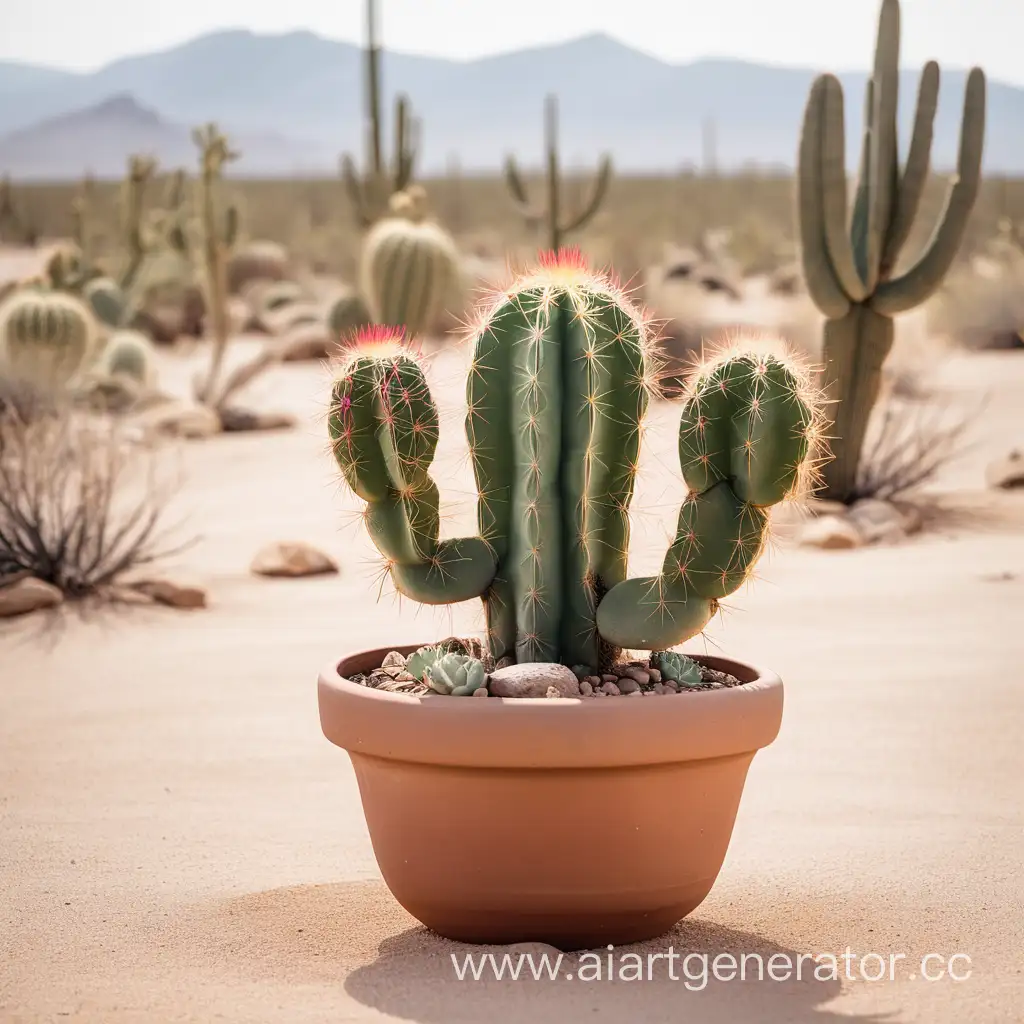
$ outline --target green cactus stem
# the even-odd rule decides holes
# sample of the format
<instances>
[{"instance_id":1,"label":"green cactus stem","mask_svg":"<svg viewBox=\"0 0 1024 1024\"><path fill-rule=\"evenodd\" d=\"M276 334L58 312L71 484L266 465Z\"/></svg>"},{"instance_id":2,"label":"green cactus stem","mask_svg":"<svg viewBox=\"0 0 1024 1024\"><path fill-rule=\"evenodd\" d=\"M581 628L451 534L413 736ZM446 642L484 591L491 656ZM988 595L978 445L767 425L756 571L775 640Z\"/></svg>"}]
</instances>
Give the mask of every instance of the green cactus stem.
<instances>
[{"instance_id":1,"label":"green cactus stem","mask_svg":"<svg viewBox=\"0 0 1024 1024\"><path fill-rule=\"evenodd\" d=\"M680 462L690 491L680 513L677 534L658 577L627 579L629 520L644 415L656 380L649 320L612 279L588 270L578 251L547 255L482 311L476 329L467 392L467 436L477 486L479 537L439 541L437 487L428 474L438 439L438 415L419 364L401 332L382 328L358 333L334 384L329 421L334 453L350 487L367 502L365 522L400 594L432 605L482 597L491 657L592 666L608 665L622 648L663 650L702 631L723 598L745 582L765 543L769 507L796 492L810 477L819 436L819 406L804 374L775 356L730 352L707 366L694 383L684 406L679 435Z\"/></svg>"},{"instance_id":2,"label":"green cactus stem","mask_svg":"<svg viewBox=\"0 0 1024 1024\"><path fill-rule=\"evenodd\" d=\"M240 156L231 149L226 138L213 123L193 131L193 140L200 152L200 202L205 272L206 307L209 311L213 338L213 353L208 373L197 389L198 400L217 405L219 380L230 333L227 268L228 256L237 239L239 224L235 206L222 204L220 193L225 166Z\"/></svg>"},{"instance_id":3,"label":"green cactus stem","mask_svg":"<svg viewBox=\"0 0 1024 1024\"><path fill-rule=\"evenodd\" d=\"M860 177L848 229L845 160L844 98L838 78L824 74L814 81L806 107L799 152L798 208L803 270L810 296L827 319L824 331L825 388L834 407L830 429L834 459L824 470L825 495L846 502L857 496L858 471L871 413L880 393L882 368L894 341L893 317L922 303L938 288L956 256L979 189L985 127L986 83L984 73L976 67L968 75L962 120L958 163L940 220L922 254L902 272L896 269L916 218L928 175L940 72L935 61L925 65L919 86L916 115L904 166L900 168L897 133L900 26L899 0L882 0L873 73L868 86Z\"/></svg>"},{"instance_id":4,"label":"green cactus stem","mask_svg":"<svg viewBox=\"0 0 1024 1024\"><path fill-rule=\"evenodd\" d=\"M394 120L395 140L391 166L387 167L383 153L380 74L380 48L377 36L376 0L366 0L366 21L367 39L364 51L367 147L368 166L361 175L351 155L345 153L341 162L342 178L358 222L364 228L368 228L387 213L389 197L394 193L403 190L411 182L420 141L420 122L410 116L408 98L401 96L396 97Z\"/></svg>"},{"instance_id":5,"label":"green cactus stem","mask_svg":"<svg viewBox=\"0 0 1024 1024\"><path fill-rule=\"evenodd\" d=\"M378 324L404 327L410 336L420 336L430 332L459 279L458 253L453 239L440 225L424 219L412 203L395 202L393 215L378 221L365 238L362 250L360 271L362 288L373 321ZM397 193L394 199L401 200L405 193Z\"/></svg>"},{"instance_id":6,"label":"green cactus stem","mask_svg":"<svg viewBox=\"0 0 1024 1024\"><path fill-rule=\"evenodd\" d=\"M512 197L528 225L542 223L546 225L547 246L555 253L564 246L567 235L585 226L598 211L605 197L612 175L611 157L606 155L601 158L589 198L577 210L563 214L563 202L558 140L558 106L556 97L551 95L546 98L545 112L546 185L547 201L541 209L530 202L529 193L514 157L508 156L505 166L506 182Z\"/></svg>"}]
</instances>

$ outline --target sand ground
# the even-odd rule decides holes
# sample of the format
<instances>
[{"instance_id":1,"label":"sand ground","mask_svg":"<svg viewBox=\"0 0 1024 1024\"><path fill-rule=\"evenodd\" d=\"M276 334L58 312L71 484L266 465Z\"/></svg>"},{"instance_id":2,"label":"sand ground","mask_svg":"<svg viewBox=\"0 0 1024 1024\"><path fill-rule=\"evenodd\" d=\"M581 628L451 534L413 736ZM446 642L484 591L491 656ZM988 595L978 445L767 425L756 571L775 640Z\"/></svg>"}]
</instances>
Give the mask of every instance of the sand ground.
<instances>
[{"instance_id":1,"label":"sand ground","mask_svg":"<svg viewBox=\"0 0 1024 1024\"><path fill-rule=\"evenodd\" d=\"M314 681L319 667L351 648L427 640L480 625L474 604L435 614L371 595L372 555L326 457L323 426L324 376L317 366L284 366L252 388L252 403L296 412L302 425L290 433L218 437L165 452L185 476L174 506L201 539L173 565L209 588L210 608L195 612L134 608L90 618L62 614L57 631L42 633L38 618L6 625L0 636L0 1021L13 1022L302 1022L411 1020L425 1024L561 1024L568 1021L705 1022L712 1024L854 1021L1009 1024L1024 1013L1024 788L1024 688L1024 497L983 493L984 461L1023 441L1024 358L992 355L956 359L943 369L941 386L965 408L986 391L991 398L971 438L976 444L940 481L950 507L940 529L898 547L820 553L781 543L762 564L760 581L732 601L706 642L779 671L788 688L780 738L755 758L726 865L711 896L686 923L640 950L748 954L875 954L898 957L894 980L787 980L710 981L701 992L660 970L652 981L457 981L449 955L471 950L429 935L396 905L379 879L348 758L321 737ZM654 410L637 506L636 571L656 565L682 488L672 452L676 407ZM451 530L471 527L472 504L459 420L460 355L440 358L432 375L446 414L437 476L451 504ZM249 560L262 543L293 538L319 545L342 561L341 576L297 581L259 580L248 575ZM918 967L928 953L933 974L954 954L968 980L924 980ZM187 360L167 357L163 378L178 388L189 378Z\"/></svg>"}]
</instances>

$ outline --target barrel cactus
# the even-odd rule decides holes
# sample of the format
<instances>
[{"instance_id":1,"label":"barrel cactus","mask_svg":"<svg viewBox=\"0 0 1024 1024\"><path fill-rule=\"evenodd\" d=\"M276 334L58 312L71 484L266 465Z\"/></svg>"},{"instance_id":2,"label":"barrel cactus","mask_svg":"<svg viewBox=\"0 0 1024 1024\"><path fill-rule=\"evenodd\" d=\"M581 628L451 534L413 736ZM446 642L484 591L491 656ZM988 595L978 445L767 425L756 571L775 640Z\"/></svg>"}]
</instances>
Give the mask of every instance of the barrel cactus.
<instances>
[{"instance_id":1,"label":"barrel cactus","mask_svg":"<svg viewBox=\"0 0 1024 1024\"><path fill-rule=\"evenodd\" d=\"M809 295L826 318L824 342L825 381L834 407L830 429L834 458L824 473L827 497L844 502L857 497L858 470L871 414L880 392L883 366L894 341L894 317L923 303L938 289L958 252L979 189L985 126L986 86L984 73L975 67L967 77L958 162L941 219L923 253L902 272L896 268L915 221L927 181L940 75L936 62L925 64L920 84L914 125L904 167L900 168L897 132L900 25L899 0L882 0L873 73L869 80L861 170L849 232L847 226L844 102L841 84L834 75L823 74L814 81L806 107L799 153L798 206L803 269Z\"/></svg>"},{"instance_id":2,"label":"barrel cactus","mask_svg":"<svg viewBox=\"0 0 1024 1024\"><path fill-rule=\"evenodd\" d=\"M679 433L679 456L689 493L679 514L677 533L658 576L627 579L629 516L645 412L655 383L650 322L611 278L590 270L576 250L547 255L483 310L474 331L466 428L477 487L479 537L439 538L438 488L429 474L438 440L438 414L415 351L400 328L372 328L359 332L338 365L328 421L333 452L348 485L367 503L364 521L399 593L425 604L447 604L479 597L484 602L489 653L495 659L604 666L625 649L664 650L700 632L716 612L719 601L745 582L766 541L769 509L809 482L819 445L820 404L801 369L769 354L726 353L703 368L686 396Z\"/></svg>"},{"instance_id":3,"label":"barrel cactus","mask_svg":"<svg viewBox=\"0 0 1024 1024\"><path fill-rule=\"evenodd\" d=\"M371 322L371 317L365 303L359 294L353 290L346 289L333 300L329 307L327 315L327 323L332 337L336 339L347 335L358 328Z\"/></svg>"},{"instance_id":4,"label":"barrel cactus","mask_svg":"<svg viewBox=\"0 0 1024 1024\"><path fill-rule=\"evenodd\" d=\"M83 290L83 296L97 320L104 325L117 328L124 323L127 313L127 300L119 285L108 277L98 277L89 282Z\"/></svg>"},{"instance_id":5,"label":"barrel cactus","mask_svg":"<svg viewBox=\"0 0 1024 1024\"><path fill-rule=\"evenodd\" d=\"M141 386L151 386L155 376L154 352L152 343L146 335L136 330L126 329L114 332L108 340L99 359L99 369L105 376L125 378Z\"/></svg>"},{"instance_id":6,"label":"barrel cactus","mask_svg":"<svg viewBox=\"0 0 1024 1024\"><path fill-rule=\"evenodd\" d=\"M365 238L361 258L361 285L373 320L376 324L402 326L411 335L425 335L435 325L459 278L458 251L451 236L438 224L422 218L422 209L404 194L399 194L393 199L391 215L379 221Z\"/></svg>"},{"instance_id":7,"label":"barrel cactus","mask_svg":"<svg viewBox=\"0 0 1024 1024\"><path fill-rule=\"evenodd\" d=\"M90 355L95 336L95 324L87 307L74 296L63 292L26 290L16 292L7 299L0 310L0 348L10 375L29 380L41 386L63 387L80 371Z\"/></svg>"}]
</instances>

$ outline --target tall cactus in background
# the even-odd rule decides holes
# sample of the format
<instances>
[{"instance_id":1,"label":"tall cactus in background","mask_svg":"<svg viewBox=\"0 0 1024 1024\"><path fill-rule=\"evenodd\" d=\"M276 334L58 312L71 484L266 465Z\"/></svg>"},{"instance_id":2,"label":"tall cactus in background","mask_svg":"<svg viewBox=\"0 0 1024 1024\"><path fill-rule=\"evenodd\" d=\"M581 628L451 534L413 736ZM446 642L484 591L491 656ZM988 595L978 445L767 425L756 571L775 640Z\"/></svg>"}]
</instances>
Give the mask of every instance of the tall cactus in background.
<instances>
[{"instance_id":1,"label":"tall cactus in background","mask_svg":"<svg viewBox=\"0 0 1024 1024\"><path fill-rule=\"evenodd\" d=\"M404 327L409 335L423 335L431 330L457 282L459 273L457 249L451 236L439 225L426 219L424 201L400 191L391 198L391 215L380 220L368 233L363 244L360 269L362 290L374 323Z\"/></svg>"},{"instance_id":2,"label":"tall cactus in background","mask_svg":"<svg viewBox=\"0 0 1024 1024\"><path fill-rule=\"evenodd\" d=\"M920 82L913 133L901 174L897 137L900 25L899 0L882 0L873 73L868 83L860 176L848 232L847 225L844 107L842 88L836 76L823 74L814 81L806 108L799 151L798 210L803 268L810 296L827 319L824 331L825 381L833 406L832 445L835 458L823 471L827 497L845 502L856 496L859 464L873 406L879 396L882 368L894 341L894 317L924 302L937 288L957 255L979 188L985 124L986 83L982 70L973 68L967 80L957 168L941 218L921 257L899 275L895 268L915 221L928 174L940 72L935 61L925 65Z\"/></svg>"},{"instance_id":3,"label":"tall cactus in background","mask_svg":"<svg viewBox=\"0 0 1024 1024\"><path fill-rule=\"evenodd\" d=\"M342 158L341 173L358 221L366 229L387 213L390 195L405 189L412 179L419 142L420 123L410 116L408 100L403 96L396 97L395 106L395 147L390 168L386 167L383 153L380 75L380 49L377 37L376 0L366 0L367 41L365 50L366 128L369 165L361 175L357 170L353 158L346 153Z\"/></svg>"},{"instance_id":4,"label":"tall cactus in background","mask_svg":"<svg viewBox=\"0 0 1024 1024\"><path fill-rule=\"evenodd\" d=\"M558 114L557 97L547 96L545 107L546 184L547 200L545 207L539 208L531 204L528 191L514 157L508 156L505 166L505 177L511 195L528 224L542 223L546 226L547 246L556 252L563 247L566 236L587 224L597 212L605 196L612 174L611 158L606 155L601 158L589 200L574 212L568 212L563 220L562 199L562 186L558 142Z\"/></svg>"},{"instance_id":5,"label":"tall cactus in background","mask_svg":"<svg viewBox=\"0 0 1024 1024\"><path fill-rule=\"evenodd\" d=\"M198 148L200 169L199 190L207 307L209 311L213 337L213 352L209 369L204 381L197 386L197 397L204 402L215 402L225 353L229 339L230 325L228 307L227 263L229 252L238 237L239 221L237 210L233 205L223 206L220 193L225 165L237 159L239 154L231 150L226 139L213 123L193 131L193 140Z\"/></svg>"},{"instance_id":6,"label":"tall cactus in background","mask_svg":"<svg viewBox=\"0 0 1024 1024\"><path fill-rule=\"evenodd\" d=\"M612 661L619 648L663 649L702 631L723 598L745 582L767 539L768 508L786 498L809 475L818 433L818 405L803 376L775 356L738 353L711 363L696 380L683 411L679 437L680 460L690 492L680 512L677 534L658 576L627 580L629 521L643 422L654 379L649 322L610 278L591 272L576 251L547 256L481 314L469 373L466 428L477 486L479 536L440 540L437 487L429 473L438 440L438 415L421 368L400 329L378 327L360 334L340 368L332 392L329 429L335 456L349 486L367 502L365 522L399 592L421 603L443 604L481 597L486 611L489 648L494 656L597 667Z\"/></svg>"}]
</instances>

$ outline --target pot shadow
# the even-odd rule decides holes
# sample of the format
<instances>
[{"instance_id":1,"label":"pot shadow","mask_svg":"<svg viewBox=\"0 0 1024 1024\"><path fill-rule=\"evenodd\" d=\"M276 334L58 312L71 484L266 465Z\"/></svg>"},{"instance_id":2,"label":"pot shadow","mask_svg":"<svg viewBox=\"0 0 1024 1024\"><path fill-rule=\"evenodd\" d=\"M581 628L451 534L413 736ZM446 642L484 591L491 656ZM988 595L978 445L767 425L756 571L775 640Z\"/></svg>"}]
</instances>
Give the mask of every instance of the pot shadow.
<instances>
[{"instance_id":1,"label":"pot shadow","mask_svg":"<svg viewBox=\"0 0 1024 1024\"><path fill-rule=\"evenodd\" d=\"M878 1024L892 1017L831 1012L825 1005L841 994L840 981L815 979L813 962L803 961L800 978L774 981L767 972L773 955L776 975L782 975L786 963L795 975L799 953L759 936L699 920L680 923L661 939L615 949L610 969L607 951L565 955L553 980L541 966L545 951L552 966L559 953L539 944L485 947L451 943L418 926L381 943L377 960L352 972L344 982L345 991L358 1002L386 1014L426 1024L553 1024L594 1018L670 1024L684 1018L702 1024L737 1024L753 1020L761 1024L852 1024ZM518 980L496 978L488 963L479 980L457 978L455 963L464 968L470 956L478 969L489 952L500 966L505 954L522 966ZM734 959L717 961L721 967L717 979L713 967L722 953ZM671 966L663 957L671 950L679 956ZM531 971L531 962L542 976L538 981ZM732 964L732 978L725 964Z\"/></svg>"},{"instance_id":2,"label":"pot shadow","mask_svg":"<svg viewBox=\"0 0 1024 1024\"><path fill-rule=\"evenodd\" d=\"M275 889L192 908L181 934L187 936L192 955L268 981L268 976L292 985L341 984L348 996L365 1006L391 1016L424 1024L550 1024L593 1018L672 1024L684 1016L701 1024L734 1024L752 1020L764 1024L851 1024L879 1024L895 1017L832 1012L826 1005L841 993L841 981L814 976L814 964L799 953L764 936L724 927L708 920L686 919L660 939L615 949L615 978L608 978L606 949L596 954L569 953L556 965L557 951L544 945L476 946L450 941L429 931L402 909L379 880ZM518 979L494 977L489 961L479 980L459 980L455 966L493 954L499 966L505 953L524 964ZM715 957L729 953L744 970L732 979L714 974ZM526 953L541 972L541 956L547 952L556 977L533 978ZM778 976L788 963L793 977L773 981L768 966L773 955ZM641 979L633 979L630 966L641 962ZM701 959L684 960L688 954L706 955L708 967ZM670 966L663 956L672 950L677 956Z\"/></svg>"}]
</instances>

